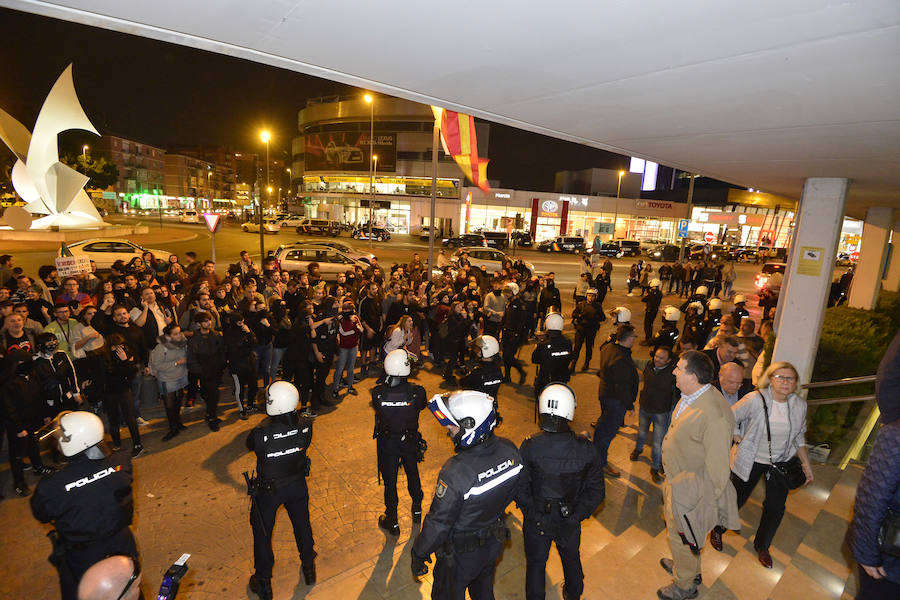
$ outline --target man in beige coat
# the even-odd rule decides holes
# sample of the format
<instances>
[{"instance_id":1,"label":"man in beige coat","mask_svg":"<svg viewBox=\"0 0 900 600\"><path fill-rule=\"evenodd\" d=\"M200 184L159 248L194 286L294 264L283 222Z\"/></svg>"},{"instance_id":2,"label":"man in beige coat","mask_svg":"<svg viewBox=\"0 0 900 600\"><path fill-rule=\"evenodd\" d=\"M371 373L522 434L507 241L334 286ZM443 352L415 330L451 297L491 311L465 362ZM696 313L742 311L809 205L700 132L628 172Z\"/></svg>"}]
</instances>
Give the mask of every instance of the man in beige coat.
<instances>
[{"instance_id":1,"label":"man in beige coat","mask_svg":"<svg viewBox=\"0 0 900 600\"><path fill-rule=\"evenodd\" d=\"M661 566L675 578L673 583L657 591L661 600L679 600L696 598L700 581L700 552L710 531L717 525L738 530L740 525L735 491L730 481L729 455L734 420L729 404L718 390L711 386L714 376L714 367L710 358L700 352L689 351L682 354L675 369L676 383L682 395L673 412L673 419L662 446L662 459L666 476L664 487L664 509L672 558L661 558Z\"/></svg>"}]
</instances>

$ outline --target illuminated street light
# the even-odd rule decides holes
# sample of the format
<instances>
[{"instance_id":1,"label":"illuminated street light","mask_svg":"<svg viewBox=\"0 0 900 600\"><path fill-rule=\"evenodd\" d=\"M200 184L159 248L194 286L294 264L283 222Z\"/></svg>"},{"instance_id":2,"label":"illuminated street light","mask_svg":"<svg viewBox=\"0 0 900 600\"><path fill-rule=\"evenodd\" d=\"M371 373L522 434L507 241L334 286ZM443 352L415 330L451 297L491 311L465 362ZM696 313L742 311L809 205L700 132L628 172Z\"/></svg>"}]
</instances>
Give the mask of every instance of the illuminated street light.
<instances>
[{"instance_id":1,"label":"illuminated street light","mask_svg":"<svg viewBox=\"0 0 900 600\"><path fill-rule=\"evenodd\" d=\"M82 149L83 153L83 162L85 171L85 175L87 175L87 164L86 153L89 148L89 146L88 145L84 145Z\"/></svg>"},{"instance_id":2,"label":"illuminated street light","mask_svg":"<svg viewBox=\"0 0 900 600\"><path fill-rule=\"evenodd\" d=\"M375 104L373 95L366 93L364 97L365 102L370 104L370 126L369 149L370 157L373 157L370 161L370 193L369 216L368 235L370 249L373 244L372 237L372 231L374 203L374 170L377 159L374 154L374 112Z\"/></svg>"},{"instance_id":3,"label":"illuminated street light","mask_svg":"<svg viewBox=\"0 0 900 600\"><path fill-rule=\"evenodd\" d=\"M266 184L269 195L271 193L271 189L269 175L269 143L271 139L271 134L267 129L260 132L260 138L266 146ZM265 248L263 224L263 205L261 201L258 204L259 213L258 217L260 252L260 261L265 260Z\"/></svg>"}]
</instances>

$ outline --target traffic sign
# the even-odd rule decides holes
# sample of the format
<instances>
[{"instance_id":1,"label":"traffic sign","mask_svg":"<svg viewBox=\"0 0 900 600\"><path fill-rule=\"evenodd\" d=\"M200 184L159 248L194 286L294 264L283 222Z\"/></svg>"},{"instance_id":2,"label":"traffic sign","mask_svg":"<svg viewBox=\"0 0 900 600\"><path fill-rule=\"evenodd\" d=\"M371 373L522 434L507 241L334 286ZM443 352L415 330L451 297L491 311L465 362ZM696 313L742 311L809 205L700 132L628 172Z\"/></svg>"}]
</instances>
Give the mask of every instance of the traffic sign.
<instances>
[{"instance_id":1,"label":"traffic sign","mask_svg":"<svg viewBox=\"0 0 900 600\"><path fill-rule=\"evenodd\" d=\"M705 242L709 243L713 243L714 242L716 237L714 233L710 231L707 231L704 236L704 238Z\"/></svg>"},{"instance_id":2,"label":"traffic sign","mask_svg":"<svg viewBox=\"0 0 900 600\"><path fill-rule=\"evenodd\" d=\"M216 233L221 227L221 215L216 213L202 213L208 229L211 233Z\"/></svg>"},{"instance_id":3,"label":"traffic sign","mask_svg":"<svg viewBox=\"0 0 900 600\"><path fill-rule=\"evenodd\" d=\"M688 238L688 233L689 221L688 219L678 219L677 238Z\"/></svg>"}]
</instances>

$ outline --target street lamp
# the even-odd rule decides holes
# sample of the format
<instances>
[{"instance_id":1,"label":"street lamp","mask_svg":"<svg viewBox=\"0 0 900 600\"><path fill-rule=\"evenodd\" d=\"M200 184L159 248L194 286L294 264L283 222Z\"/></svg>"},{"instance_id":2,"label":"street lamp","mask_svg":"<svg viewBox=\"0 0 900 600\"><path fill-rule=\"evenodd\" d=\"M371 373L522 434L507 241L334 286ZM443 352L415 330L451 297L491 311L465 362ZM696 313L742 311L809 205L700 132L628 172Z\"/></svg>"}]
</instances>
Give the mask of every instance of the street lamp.
<instances>
[{"instance_id":1,"label":"street lamp","mask_svg":"<svg viewBox=\"0 0 900 600\"><path fill-rule=\"evenodd\" d=\"M263 206L260 200L258 204L259 213L258 218L260 251L260 258L261 264L265 257L265 248L263 224ZM260 132L260 138L266 146L266 179L267 191L270 193L271 188L269 184L269 143L271 139L271 134L267 129Z\"/></svg>"},{"instance_id":2,"label":"street lamp","mask_svg":"<svg viewBox=\"0 0 900 600\"><path fill-rule=\"evenodd\" d=\"M618 212L618 202L620 195L621 184L622 178L625 174L625 170L620 170L618 173L618 179L616 199L614 216L613 231L611 241L615 241L615 231L617 222Z\"/></svg>"},{"instance_id":3,"label":"street lamp","mask_svg":"<svg viewBox=\"0 0 900 600\"><path fill-rule=\"evenodd\" d=\"M370 105L370 134L369 141L370 167L370 191L369 214L368 235L370 250L373 244L372 237L373 208L374 204L374 169L377 158L374 154L374 112L375 104L373 95L367 93L364 97L365 102Z\"/></svg>"},{"instance_id":4,"label":"street lamp","mask_svg":"<svg viewBox=\"0 0 900 600\"><path fill-rule=\"evenodd\" d=\"M83 145L82 152L83 150L83 162L85 173L83 174L87 175L87 164L86 153L89 148L89 146L87 145Z\"/></svg>"}]
</instances>

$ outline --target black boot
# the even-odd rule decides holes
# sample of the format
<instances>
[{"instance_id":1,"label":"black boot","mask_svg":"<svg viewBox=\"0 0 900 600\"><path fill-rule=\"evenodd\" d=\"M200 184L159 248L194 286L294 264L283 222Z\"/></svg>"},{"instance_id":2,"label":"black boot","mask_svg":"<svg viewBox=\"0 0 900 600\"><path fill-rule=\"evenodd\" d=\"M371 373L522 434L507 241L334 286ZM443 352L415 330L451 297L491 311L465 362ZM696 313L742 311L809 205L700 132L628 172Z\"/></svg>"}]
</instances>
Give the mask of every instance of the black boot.
<instances>
[{"instance_id":1,"label":"black boot","mask_svg":"<svg viewBox=\"0 0 900 600\"><path fill-rule=\"evenodd\" d=\"M519 367L519 385L524 385L526 381L527 376L527 372L523 369Z\"/></svg>"},{"instance_id":2,"label":"black boot","mask_svg":"<svg viewBox=\"0 0 900 600\"><path fill-rule=\"evenodd\" d=\"M387 516L383 514L379 516L378 521L378 526L386 531L392 535L396 536L400 536L400 531L399 524L394 520L389 520Z\"/></svg>"},{"instance_id":3,"label":"black boot","mask_svg":"<svg viewBox=\"0 0 900 600\"><path fill-rule=\"evenodd\" d=\"M422 521L422 510L421 505L413 505L411 513L412 522L415 524L420 524Z\"/></svg>"},{"instance_id":4,"label":"black boot","mask_svg":"<svg viewBox=\"0 0 900 600\"><path fill-rule=\"evenodd\" d=\"M273 600L273 594L270 579L266 579L258 578L255 574L250 577L249 584L250 590L258 596L262 600Z\"/></svg>"},{"instance_id":5,"label":"black boot","mask_svg":"<svg viewBox=\"0 0 900 600\"><path fill-rule=\"evenodd\" d=\"M301 566L301 570L304 578L305 584L310 586L316 584L316 570L314 561L309 561L309 563L303 563Z\"/></svg>"}]
</instances>

